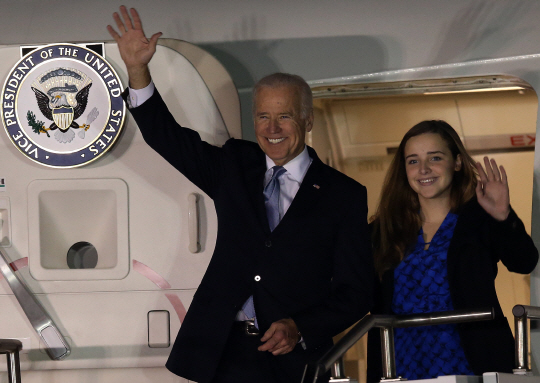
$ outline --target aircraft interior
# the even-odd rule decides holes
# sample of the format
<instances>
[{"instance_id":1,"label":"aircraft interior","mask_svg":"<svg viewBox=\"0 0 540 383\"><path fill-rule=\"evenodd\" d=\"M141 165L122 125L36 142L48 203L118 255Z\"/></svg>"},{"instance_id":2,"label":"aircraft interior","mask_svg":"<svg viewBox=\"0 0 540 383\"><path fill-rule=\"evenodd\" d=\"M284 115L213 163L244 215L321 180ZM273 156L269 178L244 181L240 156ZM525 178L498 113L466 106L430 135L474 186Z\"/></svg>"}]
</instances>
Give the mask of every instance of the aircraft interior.
<instances>
[{"instance_id":1,"label":"aircraft interior","mask_svg":"<svg viewBox=\"0 0 540 383\"><path fill-rule=\"evenodd\" d=\"M439 119L445 120L458 131L466 147L476 161L481 161L484 156L494 157L508 171L511 202L512 206L523 220L530 234L534 163L534 150L538 100L534 90L520 79L503 77L459 78L373 84L369 83L329 87L320 86L313 88L315 100L315 126L306 141L318 151L327 163L365 185L368 190L369 218L375 213L384 178L397 147L405 132L417 123L424 120ZM512 330L515 324L512 309L517 302L530 303L530 276L511 273L500 262L496 281L497 293ZM345 371L361 381L365 380L366 362L366 339L362 338L344 357Z\"/></svg>"}]
</instances>

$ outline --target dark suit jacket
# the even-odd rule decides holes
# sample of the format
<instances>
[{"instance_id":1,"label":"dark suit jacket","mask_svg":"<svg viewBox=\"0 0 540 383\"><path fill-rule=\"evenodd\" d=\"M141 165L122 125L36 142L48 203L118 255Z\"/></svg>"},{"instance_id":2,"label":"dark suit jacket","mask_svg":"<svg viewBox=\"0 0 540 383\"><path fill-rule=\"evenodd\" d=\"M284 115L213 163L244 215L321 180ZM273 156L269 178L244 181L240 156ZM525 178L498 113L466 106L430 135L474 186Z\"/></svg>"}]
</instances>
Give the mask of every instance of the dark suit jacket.
<instances>
[{"instance_id":1,"label":"dark suit jacket","mask_svg":"<svg viewBox=\"0 0 540 383\"><path fill-rule=\"evenodd\" d=\"M218 232L214 253L180 330L166 367L178 375L199 382L207 382L212 378L236 315L248 297L253 294L261 335L275 321L290 317L295 321L305 341L306 351L299 345L288 355L274 357L267 353L284 377L282 381L299 381L306 362L320 357L332 344L332 337L357 321L370 310L373 302L371 277L373 272L371 249L366 220L367 212L366 189L355 181L322 163L313 149L307 148L313 161L291 206L275 230L270 232L264 207L263 180L266 169L265 155L256 143L231 139L221 148L202 142L197 132L178 126L156 90L151 99L131 111L147 143L214 201L218 219ZM260 281L255 281L255 276L260 276Z\"/></svg>"},{"instance_id":2,"label":"dark suit jacket","mask_svg":"<svg viewBox=\"0 0 540 383\"><path fill-rule=\"evenodd\" d=\"M452 302L455 309L477 309L494 307L496 316L496 320L462 324L457 325L461 343L470 366L476 376L486 372L512 372L514 365L514 342L508 322L504 316L497 297L494 283L497 273L497 264L499 260L511 271L526 274L532 272L538 262L538 252L526 231L522 222L512 209L508 218L501 222L494 220L478 203L474 197L458 211L459 216L449 248L447 258L448 278ZM368 345L368 382L378 382L382 376L379 329L369 332ZM378 314L392 314L391 307L394 289L394 269L385 272L377 292L376 306L372 312Z\"/></svg>"}]
</instances>

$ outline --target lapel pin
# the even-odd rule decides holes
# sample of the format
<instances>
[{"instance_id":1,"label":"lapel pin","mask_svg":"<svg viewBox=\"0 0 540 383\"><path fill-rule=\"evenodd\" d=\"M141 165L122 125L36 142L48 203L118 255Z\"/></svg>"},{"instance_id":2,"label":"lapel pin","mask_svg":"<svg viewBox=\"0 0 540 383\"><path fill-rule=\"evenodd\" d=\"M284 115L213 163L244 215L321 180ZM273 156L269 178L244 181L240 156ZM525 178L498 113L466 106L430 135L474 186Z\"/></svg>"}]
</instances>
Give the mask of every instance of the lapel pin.
<instances>
[{"instance_id":1,"label":"lapel pin","mask_svg":"<svg viewBox=\"0 0 540 383\"><path fill-rule=\"evenodd\" d=\"M320 189L320 186L316 184L313 184L313 187L317 189Z\"/></svg>"}]
</instances>

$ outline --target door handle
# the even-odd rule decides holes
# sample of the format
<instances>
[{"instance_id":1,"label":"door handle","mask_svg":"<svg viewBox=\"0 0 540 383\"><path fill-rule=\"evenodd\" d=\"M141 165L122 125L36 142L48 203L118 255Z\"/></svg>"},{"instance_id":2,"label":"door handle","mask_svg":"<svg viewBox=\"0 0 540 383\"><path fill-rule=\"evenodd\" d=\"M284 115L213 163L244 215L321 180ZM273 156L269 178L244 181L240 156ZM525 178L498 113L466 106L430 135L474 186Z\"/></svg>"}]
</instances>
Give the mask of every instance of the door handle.
<instances>
[{"instance_id":1,"label":"door handle","mask_svg":"<svg viewBox=\"0 0 540 383\"><path fill-rule=\"evenodd\" d=\"M198 205L199 195L196 193L192 193L188 195L188 227L189 245L188 245L190 253L198 253L201 248L199 241L199 226Z\"/></svg>"},{"instance_id":2,"label":"door handle","mask_svg":"<svg viewBox=\"0 0 540 383\"><path fill-rule=\"evenodd\" d=\"M46 352L52 360L60 360L69 355L71 351L69 346L51 318L30 290L18 277L11 269L7 260L0 248L0 270L31 324L44 343Z\"/></svg>"}]
</instances>

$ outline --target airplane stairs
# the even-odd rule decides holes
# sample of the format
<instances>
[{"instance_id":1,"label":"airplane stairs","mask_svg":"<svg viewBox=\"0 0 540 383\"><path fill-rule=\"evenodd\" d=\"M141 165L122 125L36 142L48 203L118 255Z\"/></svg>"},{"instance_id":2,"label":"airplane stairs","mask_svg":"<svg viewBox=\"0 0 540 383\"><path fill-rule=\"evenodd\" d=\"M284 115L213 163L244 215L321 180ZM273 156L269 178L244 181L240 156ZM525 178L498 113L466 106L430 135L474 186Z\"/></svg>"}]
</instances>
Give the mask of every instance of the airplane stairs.
<instances>
[{"instance_id":1,"label":"airplane stairs","mask_svg":"<svg viewBox=\"0 0 540 383\"><path fill-rule=\"evenodd\" d=\"M399 327L410 327L489 320L494 319L494 309L466 310L460 310L411 315L367 315L331 349L317 362L306 366L302 383L316 383L317 378L331 369L332 373L331 383L357 383L357 381L348 377L344 373L342 357L345 353L351 347L372 328L379 328L381 333L381 344L383 376L379 382L383 383L398 382L408 380L397 376L396 371L394 352L394 336L393 329ZM422 383L540 383L540 377L532 375L528 359L529 340L528 321L540 319L540 307L517 305L512 309L515 325L515 348L516 358L513 373L486 372L481 376L442 376L431 379L416 380Z\"/></svg>"}]
</instances>

